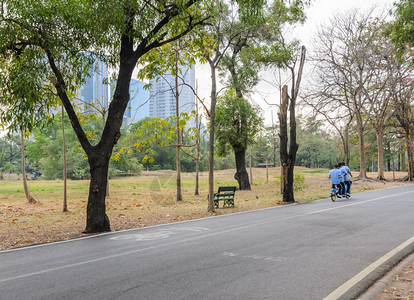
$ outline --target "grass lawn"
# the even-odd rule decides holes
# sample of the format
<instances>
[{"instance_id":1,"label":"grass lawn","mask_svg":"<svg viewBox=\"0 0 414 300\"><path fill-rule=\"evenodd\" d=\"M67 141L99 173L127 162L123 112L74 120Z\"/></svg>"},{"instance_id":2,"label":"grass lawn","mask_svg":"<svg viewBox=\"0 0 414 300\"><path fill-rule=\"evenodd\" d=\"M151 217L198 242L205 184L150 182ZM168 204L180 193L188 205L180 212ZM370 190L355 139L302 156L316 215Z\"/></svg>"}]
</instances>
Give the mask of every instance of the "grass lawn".
<instances>
[{"instance_id":1,"label":"grass lawn","mask_svg":"<svg viewBox=\"0 0 414 300\"><path fill-rule=\"evenodd\" d=\"M200 173L200 195L194 196L195 173L182 173L183 202L176 202L176 179L175 172L170 170L146 172L139 176L110 179L110 196L107 200L107 211L112 231L192 219L274 206L281 204L280 183L280 168L269 168L269 182L266 182L266 170L261 168L253 168L253 183L251 191L237 191L235 197L235 208L218 208L214 214L207 213L208 172ZM52 181L41 180L29 181L29 188L32 195L39 203L29 205L25 199L22 182L17 180L12 181L7 179L0 181L0 250L29 245L73 238L81 236L85 226L89 181L68 181L68 213L63 213L63 182L58 180ZM298 180L295 189L295 198L297 202L306 202L329 197L330 183L327 169L311 169L295 167ZM352 193L406 184L401 182L379 182L371 181L354 181ZM224 170L215 172L215 187L227 185L238 185L233 177L236 170ZM403 178L407 173L401 172L394 174L396 178ZM392 180L393 173L386 173L387 179ZM372 178L377 174L367 174Z\"/></svg>"}]
</instances>

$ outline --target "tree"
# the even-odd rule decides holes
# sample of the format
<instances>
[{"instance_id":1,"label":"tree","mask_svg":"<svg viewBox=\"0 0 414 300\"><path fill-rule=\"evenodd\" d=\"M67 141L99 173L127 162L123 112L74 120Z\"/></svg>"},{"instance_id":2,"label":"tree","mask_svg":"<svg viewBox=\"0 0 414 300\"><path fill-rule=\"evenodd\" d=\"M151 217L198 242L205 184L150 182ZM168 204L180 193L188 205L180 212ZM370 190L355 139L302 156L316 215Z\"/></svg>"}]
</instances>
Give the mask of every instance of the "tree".
<instances>
[{"instance_id":1,"label":"tree","mask_svg":"<svg viewBox=\"0 0 414 300\"><path fill-rule=\"evenodd\" d=\"M62 138L62 143L63 163L63 180L64 184L63 201L63 212L68 212L67 203L67 166L66 147L65 129L64 114L64 108L62 104L61 109L61 118Z\"/></svg>"},{"instance_id":2,"label":"tree","mask_svg":"<svg viewBox=\"0 0 414 300\"><path fill-rule=\"evenodd\" d=\"M200 47L210 67L212 82L211 88L210 107L208 114L210 121L210 125L209 172L209 195L213 195L214 191L214 175L213 171L214 165L215 110L217 99L217 71L227 52L232 49L234 53L240 53L238 46L244 46L247 37L250 31L245 29L257 26L257 31L260 31L262 36L269 35L278 36L284 24L291 21L288 16L293 12L301 14L304 3L309 1L273 1L270 6L265 6L265 1L248 1L238 1L239 5L238 14L234 15L227 7L224 2L216 1L215 10L217 13L210 29L205 35L210 37L210 41L205 39L206 43L202 44ZM240 86L235 79L241 79L243 75L249 75L249 73L243 71L236 75L232 78L233 88L236 84L240 92ZM273 18L275 27L270 27L264 26L263 20L269 17ZM213 199L210 196L208 207L208 211L214 211ZM255 59L252 57L249 66ZM228 66L232 65L231 60ZM272 45L279 43L272 43ZM255 7L255 9L250 8Z\"/></svg>"},{"instance_id":3,"label":"tree","mask_svg":"<svg viewBox=\"0 0 414 300\"><path fill-rule=\"evenodd\" d=\"M294 202L293 191L293 170L297 148L296 139L295 107L301 79L303 65L305 57L305 48L303 48L298 71L298 77L296 80L296 68L297 57L295 53L298 47L298 41L295 40L288 42L283 35L283 28L287 25L292 25L304 22L305 18L304 11L305 6L309 4L309 1L277 1L273 2L267 10L264 26L261 31L260 39L258 45L252 55L255 62L267 68L274 68L288 70L290 71L292 86L290 98L289 98L286 86L281 89L281 103L279 111L280 131L280 157L282 169L282 185L283 201ZM288 137L287 114L288 106L290 111L290 137ZM287 149L289 140L290 150Z\"/></svg>"},{"instance_id":4,"label":"tree","mask_svg":"<svg viewBox=\"0 0 414 300\"><path fill-rule=\"evenodd\" d=\"M385 130L391 117L390 103L391 99L390 94L390 90L387 86L394 71L391 63L390 62L392 55L392 49L389 48L384 38L377 44L381 45L378 49L374 49L371 54L371 68L373 69L372 76L367 83L368 89L363 90L369 103L370 113L367 112L366 115L375 131L377 143L377 161L378 171L377 180L385 180L384 171L384 138Z\"/></svg>"},{"instance_id":5,"label":"tree","mask_svg":"<svg viewBox=\"0 0 414 300\"><path fill-rule=\"evenodd\" d=\"M237 97L244 98L247 102L247 96L257 84L259 79L258 72L263 65L262 63L252 63L252 61L269 63L276 58L280 63L284 63L289 60L288 51L285 50L286 44L281 34L283 27L287 24L294 24L304 20L304 15L302 10L304 6L303 1L276 1L269 4L263 12L263 17L260 21L253 23L236 22L234 26L241 32L230 43L230 48L223 60L221 70L228 72L228 86L235 90ZM236 173L237 176L243 176L247 177L244 181L248 183L248 179L247 172ZM235 151L236 154L243 155L243 151ZM250 186L246 186L242 189L250 189ZM239 122L244 123L243 118ZM236 155L236 160L240 160Z\"/></svg>"},{"instance_id":6,"label":"tree","mask_svg":"<svg viewBox=\"0 0 414 300\"><path fill-rule=\"evenodd\" d=\"M414 180L414 156L413 133L414 131L412 101L411 93L413 88L413 83L410 76L403 71L404 67L398 70L400 77L394 82L396 83L392 91L392 95L396 110L396 116L404 132L405 144L408 160L408 174L407 179L410 181ZM414 28L412 25L414 17L414 0L401 0L395 3L393 14L395 19L391 24L390 36L399 51L399 54L403 62L406 60L413 60L413 52L411 47L414 45Z\"/></svg>"},{"instance_id":7,"label":"tree","mask_svg":"<svg viewBox=\"0 0 414 300\"><path fill-rule=\"evenodd\" d=\"M65 2L65 6L60 1L40 2L35 4L12 0L2 3L0 41L0 52L3 58L2 63L6 62L11 65L11 69L2 70L2 79L0 83L13 82L26 97L20 99L16 97L11 101L5 97L1 97L1 102L12 109L3 114L2 118L8 121L14 116L24 119L25 115L20 112L30 113L35 110L35 105L40 103L47 109L50 104L39 95L39 91L50 94L50 90L45 88L45 82L51 82L63 104L80 143L88 158L91 176L87 209L86 233L110 231L110 223L106 213L105 201L109 162L113 148L119 139L123 115L129 100L129 86L133 71L143 55L158 47L167 44L180 38L205 21L209 14L203 10L202 1L193 0L156 2L150 5L145 1L87 1ZM70 95L83 80L96 57L107 60L116 71L117 83L101 139L96 145L91 144L84 131L75 112ZM30 85L24 81L28 77L37 79ZM86 55L85 50L93 49L93 55ZM16 75L20 81L8 75Z\"/></svg>"},{"instance_id":8,"label":"tree","mask_svg":"<svg viewBox=\"0 0 414 300\"><path fill-rule=\"evenodd\" d=\"M196 128L198 133L198 137L196 140L196 155L195 159L196 163L196 173L195 190L194 194L199 196L199 180L200 162L200 158L201 148L200 150L201 144L201 136L202 116L199 112L199 102L197 98L196 101L196 109L195 120Z\"/></svg>"},{"instance_id":9,"label":"tree","mask_svg":"<svg viewBox=\"0 0 414 300\"><path fill-rule=\"evenodd\" d=\"M402 136L404 139L404 143L405 152L407 153L408 167L408 174L406 179L410 181L414 181L414 145L413 141L414 129L414 108L412 94L414 87L410 74L411 72L411 66L403 61L398 61L400 62L395 69L392 80L390 80L391 85L390 88L390 94L395 117L397 121L397 127L401 127ZM405 158L404 151L402 157ZM403 164L404 166L404 159Z\"/></svg>"},{"instance_id":10,"label":"tree","mask_svg":"<svg viewBox=\"0 0 414 300\"><path fill-rule=\"evenodd\" d=\"M326 99L334 102L333 107L337 107L338 102L346 111L346 115L353 118L356 122L358 131L360 166L360 178L367 179L365 154L364 135L369 123L368 115L372 115L373 103L369 101L367 95L372 93L372 89L375 84L372 80L377 69L371 65L371 57L378 42L382 31L381 21L373 17L374 9L365 14L361 14L356 9L335 17L326 25L319 29L316 40L316 50L313 56L317 63L316 71L317 75L316 84L319 95Z\"/></svg>"},{"instance_id":11,"label":"tree","mask_svg":"<svg viewBox=\"0 0 414 300\"><path fill-rule=\"evenodd\" d=\"M217 89L217 70L224 55L228 48L229 44L224 37L227 36L231 36L232 27L227 24L228 18L231 14L230 10L223 0L214 0L211 4L211 9L213 13L213 17L210 21L211 25L205 28L204 32L198 33L196 41L201 53L202 53L209 66L211 77L210 106L208 109L205 105L207 117L209 118L209 141L208 164L209 175L208 176L209 187L208 192L208 205L207 210L214 213L215 209L213 198L214 192L214 152L215 130L216 106L218 94Z\"/></svg>"},{"instance_id":12,"label":"tree","mask_svg":"<svg viewBox=\"0 0 414 300\"><path fill-rule=\"evenodd\" d=\"M257 131L257 128L247 128L249 121L246 119L250 116L242 108L240 101L245 101L248 108L248 103L244 96L254 86L258 83L258 78L256 69L247 56L243 56L244 49L249 46L249 42L251 38L251 29L250 24L237 23L233 25L239 32L235 37L229 41L229 53L223 57L222 62L221 70L226 70L229 74L229 87L233 89L234 95L228 94L224 98L238 98L237 102L226 101L224 105L226 106L227 113L233 112L233 115L229 114L221 116L217 113L216 118L216 122L217 128L221 128L225 132L229 132L233 131L238 132ZM234 177L238 182L240 190L250 190L251 188L248 174L246 168L245 156L248 145L252 144L252 140L244 140L241 142L231 138L227 140L219 136L219 132L217 132L217 139L220 144L229 142L235 155L236 167L236 172ZM219 149L219 153L223 154L226 153ZM228 124L226 119L230 119L231 123ZM228 106L232 104L236 106L233 108ZM251 138L255 137L252 134ZM249 135L244 137L246 139Z\"/></svg>"},{"instance_id":13,"label":"tree","mask_svg":"<svg viewBox=\"0 0 414 300\"><path fill-rule=\"evenodd\" d=\"M199 195L199 177L200 167L201 153L202 131L202 116L199 111L199 100L196 91L196 98L195 119L195 129L194 127L195 133L195 153L194 155L193 151L189 152L182 149L183 152L195 162L195 188L194 195Z\"/></svg>"},{"instance_id":14,"label":"tree","mask_svg":"<svg viewBox=\"0 0 414 300\"><path fill-rule=\"evenodd\" d=\"M391 30L390 34L393 41L395 43L401 54L405 53L408 47L414 45L414 29L412 25L414 18L414 0L399 0L401 1L395 2L393 14L395 19L391 24Z\"/></svg>"},{"instance_id":15,"label":"tree","mask_svg":"<svg viewBox=\"0 0 414 300\"><path fill-rule=\"evenodd\" d=\"M299 64L296 78L296 61L292 66L288 66L291 72L291 93L289 97L288 92L288 85L283 86L279 113L278 114L280 125L280 153L282 180L282 192L283 202L295 202L294 197L293 183L294 179L294 166L296 158L296 154L299 146L296 140L296 127L295 110L297 97L299 92L306 55L306 48L302 45ZM289 128L288 125L288 108L289 110ZM290 129L288 134L288 128Z\"/></svg>"},{"instance_id":16,"label":"tree","mask_svg":"<svg viewBox=\"0 0 414 300\"><path fill-rule=\"evenodd\" d=\"M196 59L202 57L202 54L195 50L191 42L192 36L187 36L179 40L159 48L155 51L146 55L142 61L148 60L148 64L140 70L140 77L153 79L162 80L166 83L167 89L159 93L171 91L175 98L175 113L176 133L175 135L176 141L175 145L176 149L176 178L177 186L176 195L177 201L182 201L181 182L181 152L185 152L183 148L197 146L195 145L186 145L182 140L183 129L182 124L183 119L180 119L180 112L182 108L181 94L187 89L195 94L197 93L185 79L186 75L185 73L190 72L190 69L194 68ZM173 76L174 81L170 80ZM194 111L195 108L190 109Z\"/></svg>"},{"instance_id":17,"label":"tree","mask_svg":"<svg viewBox=\"0 0 414 300\"><path fill-rule=\"evenodd\" d=\"M335 24L341 24L345 29L338 33L333 30L325 30L319 35L318 40L322 46L316 54L314 60L317 64L317 76L313 85L313 94L304 101L314 108L315 112L321 114L341 135L345 156L345 161L349 164L349 127L352 121L356 118L360 139L360 156L365 154L361 145L365 142L361 137L367 127L371 126L376 132L378 151L377 163L378 167L378 179L384 180L383 143L385 128L390 117L389 100L389 83L393 70L393 48L389 41L384 35L384 23L379 19L359 16L354 11L349 16L335 19ZM354 30L349 26L351 22L360 22L358 30ZM348 42L345 46L340 39L346 33ZM361 174L365 173L362 167ZM355 69L360 71L355 73ZM364 165L362 161L359 165ZM347 47L341 50L343 46Z\"/></svg>"},{"instance_id":18,"label":"tree","mask_svg":"<svg viewBox=\"0 0 414 300\"><path fill-rule=\"evenodd\" d=\"M219 100L216 112L216 130L217 150L219 155L224 156L232 149L235 155L236 167L236 173L234 177L238 181L240 190L250 190L250 184L248 174L246 168L246 162L245 160L247 148L254 142L254 137L259 131L262 124L262 120L259 116L259 111L249 103L242 98L238 97L235 91L230 90Z\"/></svg>"},{"instance_id":19,"label":"tree","mask_svg":"<svg viewBox=\"0 0 414 300\"><path fill-rule=\"evenodd\" d=\"M209 174L208 178L209 184L208 211L213 213L215 209L213 200L214 190L214 155L216 108L218 94L217 85L217 72L224 56L229 49L231 41L239 36L241 32L233 26L235 19L239 19L245 22L249 22L253 23L257 21L262 12L264 1L246 0L242 0L236 1L240 6L234 10L229 8L225 1L217 0L213 0L210 8L213 13L213 17L210 21L210 26L206 27L204 31L199 33L196 40L197 45L203 55L209 66L211 77L210 106L208 109L205 105L207 115L209 119L209 151L208 158Z\"/></svg>"}]
</instances>

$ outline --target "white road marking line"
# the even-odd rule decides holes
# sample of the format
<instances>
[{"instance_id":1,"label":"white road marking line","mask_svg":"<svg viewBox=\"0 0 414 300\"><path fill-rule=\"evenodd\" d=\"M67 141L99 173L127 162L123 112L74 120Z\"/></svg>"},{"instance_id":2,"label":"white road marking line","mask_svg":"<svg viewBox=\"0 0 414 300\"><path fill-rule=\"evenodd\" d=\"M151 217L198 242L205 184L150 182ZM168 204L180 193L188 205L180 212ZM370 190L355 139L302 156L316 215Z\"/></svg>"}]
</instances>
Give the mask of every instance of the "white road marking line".
<instances>
[{"instance_id":1,"label":"white road marking line","mask_svg":"<svg viewBox=\"0 0 414 300\"><path fill-rule=\"evenodd\" d=\"M118 235L114 237L110 238L110 240L125 240L134 239L137 241L148 241L162 239L167 238L181 231L192 231L194 232L207 231L210 229L199 227L186 227L182 228L172 228L169 230L161 230L156 232L148 233L139 233L123 235Z\"/></svg>"},{"instance_id":2,"label":"white road marking line","mask_svg":"<svg viewBox=\"0 0 414 300\"><path fill-rule=\"evenodd\" d=\"M332 207L330 208L313 211L280 218L238 227L221 231L198 236L180 240L173 241L144 248L112 255L67 265L59 266L61 267L51 268L35 272L25 274L8 278L0 279L0 283L2 283L14 280L33 276L37 275L69 268L73 267L106 260L114 258L128 255L142 252L150 250L183 243L200 239L219 235L242 230L276 222L296 218L313 214L322 213L328 211L339 209L345 207L363 204L370 202L375 201L408 193L413 193L411 191L400 193L367 200L350 204Z\"/></svg>"},{"instance_id":3,"label":"white road marking line","mask_svg":"<svg viewBox=\"0 0 414 300\"><path fill-rule=\"evenodd\" d=\"M370 265L355 276L346 282L322 300L336 300L344 294L349 290L356 284L368 275L378 267L407 246L414 242L414 236L405 242L398 246Z\"/></svg>"}]
</instances>

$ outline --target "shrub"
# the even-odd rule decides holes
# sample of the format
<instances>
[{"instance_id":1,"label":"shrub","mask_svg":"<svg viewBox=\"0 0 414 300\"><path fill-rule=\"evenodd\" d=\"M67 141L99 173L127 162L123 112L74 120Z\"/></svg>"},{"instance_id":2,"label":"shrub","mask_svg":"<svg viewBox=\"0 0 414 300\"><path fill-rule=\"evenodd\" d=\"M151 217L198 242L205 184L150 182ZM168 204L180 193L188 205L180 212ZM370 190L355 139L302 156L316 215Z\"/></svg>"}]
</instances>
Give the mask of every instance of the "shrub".
<instances>
[{"instance_id":1,"label":"shrub","mask_svg":"<svg viewBox=\"0 0 414 300\"><path fill-rule=\"evenodd\" d=\"M294 191L299 191L303 190L306 186L305 181L305 177L302 175L297 173L295 174L294 175L294 180L293 187ZM281 176L275 176L276 180L276 184L282 184L283 180Z\"/></svg>"},{"instance_id":2,"label":"shrub","mask_svg":"<svg viewBox=\"0 0 414 300\"><path fill-rule=\"evenodd\" d=\"M299 174L294 174L294 182L293 187L294 191L301 191L306 186L305 183L305 177L303 175Z\"/></svg>"}]
</instances>

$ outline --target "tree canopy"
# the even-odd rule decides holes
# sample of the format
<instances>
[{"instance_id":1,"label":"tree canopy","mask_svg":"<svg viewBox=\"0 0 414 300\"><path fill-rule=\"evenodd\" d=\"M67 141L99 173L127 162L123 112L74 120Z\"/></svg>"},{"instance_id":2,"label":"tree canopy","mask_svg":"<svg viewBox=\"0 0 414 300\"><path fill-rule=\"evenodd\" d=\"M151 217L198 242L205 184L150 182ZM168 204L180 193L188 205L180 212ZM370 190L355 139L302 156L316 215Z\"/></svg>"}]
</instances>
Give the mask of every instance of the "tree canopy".
<instances>
[{"instance_id":1,"label":"tree canopy","mask_svg":"<svg viewBox=\"0 0 414 300\"><path fill-rule=\"evenodd\" d=\"M393 40L403 53L408 46L414 46L414 0L401 0L395 3L393 13L395 20L392 24L392 29L391 36Z\"/></svg>"},{"instance_id":2,"label":"tree canopy","mask_svg":"<svg viewBox=\"0 0 414 300\"><path fill-rule=\"evenodd\" d=\"M245 149L254 142L254 137L259 131L263 122L260 116L260 112L258 108L253 106L242 98L237 97L233 90L229 90L224 97L220 98L218 104L216 112L217 152L224 157L233 148L234 150L241 149Z\"/></svg>"}]
</instances>

